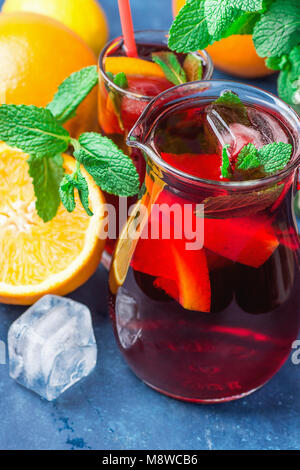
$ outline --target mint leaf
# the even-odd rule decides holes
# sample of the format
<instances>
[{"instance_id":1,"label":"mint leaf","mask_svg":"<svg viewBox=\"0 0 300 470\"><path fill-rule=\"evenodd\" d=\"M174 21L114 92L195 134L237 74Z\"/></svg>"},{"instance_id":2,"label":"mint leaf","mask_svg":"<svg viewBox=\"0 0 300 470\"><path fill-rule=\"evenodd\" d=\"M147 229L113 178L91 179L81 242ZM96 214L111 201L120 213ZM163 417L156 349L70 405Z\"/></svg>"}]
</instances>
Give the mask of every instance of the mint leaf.
<instances>
[{"instance_id":1,"label":"mint leaf","mask_svg":"<svg viewBox=\"0 0 300 470\"><path fill-rule=\"evenodd\" d=\"M33 106L19 105L8 105L4 104L0 106L0 139L7 143L8 145L16 147L29 154L38 155L41 157L45 156L54 156L67 150L70 142L70 135L64 128L59 125L50 111L46 109Z\"/></svg>"},{"instance_id":2,"label":"mint leaf","mask_svg":"<svg viewBox=\"0 0 300 470\"><path fill-rule=\"evenodd\" d=\"M222 119L228 124L238 122L246 126L250 125L249 124L248 112L246 107L237 94L234 93L230 90L225 90L210 106L211 110L215 110Z\"/></svg>"},{"instance_id":3,"label":"mint leaf","mask_svg":"<svg viewBox=\"0 0 300 470\"><path fill-rule=\"evenodd\" d=\"M179 12L172 25L170 30L169 43L168 41L169 48L178 52L193 52L204 48L213 43L213 39L208 31L207 26L206 17L204 9L204 0L189 0L182 8Z\"/></svg>"},{"instance_id":4,"label":"mint leaf","mask_svg":"<svg viewBox=\"0 0 300 470\"><path fill-rule=\"evenodd\" d=\"M180 52L189 52L204 48L223 37L234 21L247 12L260 12L263 8L263 0L189 0L183 7L175 19L170 31L169 46L171 49Z\"/></svg>"},{"instance_id":5,"label":"mint leaf","mask_svg":"<svg viewBox=\"0 0 300 470\"><path fill-rule=\"evenodd\" d=\"M86 212L89 216L93 216L93 212L90 210L89 205L89 191L88 184L86 180L80 171L78 171L77 174L77 178L75 182L75 186L78 191L79 197L82 204Z\"/></svg>"},{"instance_id":6,"label":"mint leaf","mask_svg":"<svg viewBox=\"0 0 300 470\"><path fill-rule=\"evenodd\" d=\"M282 55L284 56L276 57L268 57L265 62L267 67L273 70L283 70L287 65L289 68L289 60L288 55Z\"/></svg>"},{"instance_id":7,"label":"mint leaf","mask_svg":"<svg viewBox=\"0 0 300 470\"><path fill-rule=\"evenodd\" d=\"M223 105L221 104L228 105L235 105L243 107L245 107L239 96L230 90L226 90L221 94L219 98L217 98L214 102L214 104L216 104Z\"/></svg>"},{"instance_id":8,"label":"mint leaf","mask_svg":"<svg viewBox=\"0 0 300 470\"><path fill-rule=\"evenodd\" d=\"M231 178L232 174L230 159L227 151L230 146L229 145L225 145L223 148L222 153L222 159L221 174L223 178Z\"/></svg>"},{"instance_id":9,"label":"mint leaf","mask_svg":"<svg viewBox=\"0 0 300 470\"><path fill-rule=\"evenodd\" d=\"M62 202L64 206L68 212L73 212L76 206L75 197L75 189L77 189L81 203L84 208L89 216L93 215L92 211L89 208L89 191L88 184L86 180L78 168L72 175L66 174L61 183L59 191Z\"/></svg>"},{"instance_id":10,"label":"mint leaf","mask_svg":"<svg viewBox=\"0 0 300 470\"><path fill-rule=\"evenodd\" d=\"M70 175L66 174L63 179L60 185L59 192L60 198L63 204L66 209L70 213L74 211L76 207L75 196L75 188L74 188L72 175Z\"/></svg>"},{"instance_id":11,"label":"mint leaf","mask_svg":"<svg viewBox=\"0 0 300 470\"><path fill-rule=\"evenodd\" d=\"M226 30L226 33L222 36L224 37L228 37L232 35L241 35L252 34L254 29L255 24L257 23L261 16L261 13L245 13L232 23L228 30Z\"/></svg>"},{"instance_id":12,"label":"mint leaf","mask_svg":"<svg viewBox=\"0 0 300 470\"><path fill-rule=\"evenodd\" d=\"M292 152L292 145L290 144L279 142L275 142L258 149L251 143L244 146L239 153L237 158L235 167L233 172L231 166L229 156L227 152L229 145L227 145L223 148L222 155L222 160L221 175L225 178L233 178L238 181L248 179L254 179L263 177L269 174L275 173L283 169L290 160Z\"/></svg>"},{"instance_id":13,"label":"mint leaf","mask_svg":"<svg viewBox=\"0 0 300 470\"><path fill-rule=\"evenodd\" d=\"M63 163L62 156L58 155L54 158L31 156L28 161L29 167L29 174L33 180L33 184L36 197L36 209L38 214L43 221L47 222L54 218L57 213L60 203L59 187L64 174Z\"/></svg>"},{"instance_id":14,"label":"mint leaf","mask_svg":"<svg viewBox=\"0 0 300 470\"><path fill-rule=\"evenodd\" d=\"M164 51L160 52L156 52L152 54L152 60L157 64L158 64L164 73L165 77L172 83L175 85L179 85L187 82L187 79L185 71L181 66L179 61L176 55L171 52Z\"/></svg>"},{"instance_id":15,"label":"mint leaf","mask_svg":"<svg viewBox=\"0 0 300 470\"><path fill-rule=\"evenodd\" d=\"M124 126L121 115L121 111L122 97L120 93L115 89L108 85L105 85L114 110L116 116L118 120L119 128L120 126L121 131L124 131ZM112 74L111 72L107 72L107 76L109 77L111 81L121 88L126 89L128 88L128 81L125 73L121 72L116 75Z\"/></svg>"},{"instance_id":16,"label":"mint leaf","mask_svg":"<svg viewBox=\"0 0 300 470\"><path fill-rule=\"evenodd\" d=\"M293 47L299 43L300 31L300 4L299 0L275 0L270 6L268 10L264 13L254 28L253 39L256 50L261 57L280 56L289 53Z\"/></svg>"},{"instance_id":17,"label":"mint leaf","mask_svg":"<svg viewBox=\"0 0 300 470\"><path fill-rule=\"evenodd\" d=\"M254 145L255 144L249 143L243 147L239 153L237 160L237 164L236 165L238 169L243 170L250 170L256 168L258 168L261 164L258 153L258 151Z\"/></svg>"},{"instance_id":18,"label":"mint leaf","mask_svg":"<svg viewBox=\"0 0 300 470\"><path fill-rule=\"evenodd\" d=\"M74 154L77 160L82 163L87 171L93 178L98 186L106 192L120 196L132 196L138 193L139 189L139 177L135 167L130 158L126 155L109 139L98 134L92 132L83 134L79 138L80 149L75 150Z\"/></svg>"},{"instance_id":19,"label":"mint leaf","mask_svg":"<svg viewBox=\"0 0 300 470\"><path fill-rule=\"evenodd\" d=\"M125 73L123 72L119 72L121 73L116 74L113 80L116 85L123 89L127 89L128 87L128 81Z\"/></svg>"},{"instance_id":20,"label":"mint leaf","mask_svg":"<svg viewBox=\"0 0 300 470\"><path fill-rule=\"evenodd\" d=\"M300 96L297 100L297 94L300 90L300 46L295 46L292 50L289 56L285 56L285 61L282 60L281 65L281 72L278 79L278 92L280 97L285 101L292 106L299 105L300 103Z\"/></svg>"},{"instance_id":21,"label":"mint leaf","mask_svg":"<svg viewBox=\"0 0 300 470\"><path fill-rule=\"evenodd\" d=\"M188 53L186 57L183 64L183 67L185 71L186 75L187 81L191 82L199 80L201 80L203 76L203 67L201 59L192 53Z\"/></svg>"},{"instance_id":22,"label":"mint leaf","mask_svg":"<svg viewBox=\"0 0 300 470\"><path fill-rule=\"evenodd\" d=\"M292 145L287 143L278 142L274 142L265 146L258 150L259 158L260 162L264 167L265 172L268 174L277 172L283 169L287 164L290 160L292 153Z\"/></svg>"},{"instance_id":23,"label":"mint leaf","mask_svg":"<svg viewBox=\"0 0 300 470\"><path fill-rule=\"evenodd\" d=\"M90 66L72 74L59 86L58 91L55 95L53 101L47 105L47 109L49 109L60 124L63 124L71 118L75 116L77 108L86 97L98 83L98 77L97 66Z\"/></svg>"},{"instance_id":24,"label":"mint leaf","mask_svg":"<svg viewBox=\"0 0 300 470\"><path fill-rule=\"evenodd\" d=\"M220 40L234 21L245 13L262 11L263 5L263 0L225 0L221 1L217 0L205 0L204 5L204 11L206 18L208 31L215 41Z\"/></svg>"},{"instance_id":25,"label":"mint leaf","mask_svg":"<svg viewBox=\"0 0 300 470\"><path fill-rule=\"evenodd\" d=\"M214 218L239 217L248 216L259 212L265 210L274 204L282 193L285 185L277 185L259 191L252 191L245 194L241 192L218 196L210 197L201 202L204 206L204 217L209 218ZM203 212L196 211L195 216L203 216Z\"/></svg>"}]
</instances>

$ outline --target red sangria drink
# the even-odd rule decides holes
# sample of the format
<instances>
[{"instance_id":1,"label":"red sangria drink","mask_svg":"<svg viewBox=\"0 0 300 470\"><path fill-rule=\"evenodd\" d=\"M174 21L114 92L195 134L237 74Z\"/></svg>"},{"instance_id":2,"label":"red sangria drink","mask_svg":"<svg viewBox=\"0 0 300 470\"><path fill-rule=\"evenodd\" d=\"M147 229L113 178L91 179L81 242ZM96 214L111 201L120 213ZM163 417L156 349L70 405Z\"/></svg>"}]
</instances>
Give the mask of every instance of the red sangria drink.
<instances>
[{"instance_id":1,"label":"red sangria drink","mask_svg":"<svg viewBox=\"0 0 300 470\"><path fill-rule=\"evenodd\" d=\"M178 54L169 50L167 44L167 32L159 31L144 31L135 33L138 57L126 57L123 37L116 38L107 45L100 56L99 65L100 84L99 89L99 122L102 133L111 139L132 158L143 182L145 167L145 162L139 150L127 146L126 141L129 132L149 102L162 92L176 85L187 82L202 79L207 80L211 78L213 70L213 66L208 54L204 51L188 54ZM107 202L111 204L116 208L118 217L119 200L115 196L107 195ZM112 252L116 239L113 234L107 245L107 251Z\"/></svg>"},{"instance_id":2,"label":"red sangria drink","mask_svg":"<svg viewBox=\"0 0 300 470\"><path fill-rule=\"evenodd\" d=\"M296 179L300 156L299 134L300 128L299 116L278 98L256 88L232 82L216 81L202 82L178 86L162 94L149 105L128 137L128 142L147 153L147 169L141 197L135 206L115 250L110 273L110 311L118 344L129 365L139 378L160 392L179 399L203 403L228 401L245 396L263 385L276 373L286 360L299 331L300 309L299 241L292 203L297 188Z\"/></svg>"}]
</instances>

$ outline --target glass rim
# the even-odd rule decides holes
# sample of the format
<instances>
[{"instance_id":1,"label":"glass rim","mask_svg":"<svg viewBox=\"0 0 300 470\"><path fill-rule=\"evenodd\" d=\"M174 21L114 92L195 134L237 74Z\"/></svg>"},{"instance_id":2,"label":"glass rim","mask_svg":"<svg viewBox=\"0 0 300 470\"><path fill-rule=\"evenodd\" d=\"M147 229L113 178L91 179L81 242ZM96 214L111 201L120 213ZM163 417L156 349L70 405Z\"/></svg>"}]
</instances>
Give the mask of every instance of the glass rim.
<instances>
[{"instance_id":1,"label":"glass rim","mask_svg":"<svg viewBox=\"0 0 300 470\"><path fill-rule=\"evenodd\" d=\"M235 80L214 79L209 81L202 80L175 86L163 92L153 99L144 110L139 118L129 133L126 142L128 146L136 147L145 152L160 170L165 172L175 177L179 177L186 182L219 189L230 190L238 189L245 190L250 190L262 187L279 181L285 178L291 174L293 170L296 170L300 163L300 118L294 109L274 94L256 86L243 83ZM171 93L181 88L192 88L198 86L207 87L208 83L212 84L223 84L225 89L230 89L230 85L234 88L235 85L256 92L258 92L267 99L270 98L278 105L280 116L283 110L297 122L297 128L292 122L288 121L298 138L299 143L297 148L293 148L293 153L289 162L283 169L271 175L252 180L236 181L220 181L201 178L185 172L164 161L157 151L153 147L137 141L134 135L135 130L142 124L151 108L155 106L158 100ZM268 111L270 111L270 102Z\"/></svg>"},{"instance_id":2,"label":"glass rim","mask_svg":"<svg viewBox=\"0 0 300 470\"><path fill-rule=\"evenodd\" d=\"M121 94L130 97L134 99L148 102L152 101L155 96L147 96L142 94L136 93L126 90L122 88L117 85L109 78L104 69L104 61L107 52L112 45L117 44L123 40L123 34L106 43L100 54L98 62L98 67L101 74L104 80L113 88ZM206 64L205 77L201 80L210 80L212 76L214 69L214 65L212 60L208 52L204 49L200 51L193 52L195 55L203 57L206 61L205 66ZM157 29L148 29L144 30L139 30L135 31L135 37L144 34L149 33L162 34L166 39L170 31Z\"/></svg>"}]
</instances>

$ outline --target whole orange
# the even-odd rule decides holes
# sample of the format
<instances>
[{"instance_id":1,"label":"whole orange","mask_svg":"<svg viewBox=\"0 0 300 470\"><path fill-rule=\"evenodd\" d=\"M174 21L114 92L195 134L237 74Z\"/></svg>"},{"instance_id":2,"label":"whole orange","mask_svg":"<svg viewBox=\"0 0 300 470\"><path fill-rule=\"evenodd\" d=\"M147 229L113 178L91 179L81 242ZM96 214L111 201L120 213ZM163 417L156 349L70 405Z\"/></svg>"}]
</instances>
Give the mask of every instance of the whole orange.
<instances>
[{"instance_id":1,"label":"whole orange","mask_svg":"<svg viewBox=\"0 0 300 470\"><path fill-rule=\"evenodd\" d=\"M93 53L80 37L61 23L46 16L24 12L8 13L0 13L0 99L2 103L13 104L32 104L40 107L45 106L51 101L60 83L72 73L90 65L96 64L96 58ZM65 125L74 137L83 131L95 129L97 115L97 90L95 89L78 108L77 115Z\"/></svg>"},{"instance_id":2,"label":"whole orange","mask_svg":"<svg viewBox=\"0 0 300 470\"><path fill-rule=\"evenodd\" d=\"M266 67L264 59L257 55L252 39L252 35L235 35L225 38L207 47L206 50L210 55L216 67L225 72L234 75L246 78L256 78L266 76L271 74L274 72ZM186 0L173 0L173 12L175 17L186 1Z\"/></svg>"}]
</instances>

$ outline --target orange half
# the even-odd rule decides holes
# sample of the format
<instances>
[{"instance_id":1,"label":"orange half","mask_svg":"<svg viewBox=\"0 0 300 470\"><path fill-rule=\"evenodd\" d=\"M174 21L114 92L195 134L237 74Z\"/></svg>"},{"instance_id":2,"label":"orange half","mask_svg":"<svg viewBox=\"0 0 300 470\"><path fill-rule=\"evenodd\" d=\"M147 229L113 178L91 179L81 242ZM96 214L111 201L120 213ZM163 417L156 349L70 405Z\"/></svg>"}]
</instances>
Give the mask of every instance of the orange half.
<instances>
[{"instance_id":1,"label":"orange half","mask_svg":"<svg viewBox=\"0 0 300 470\"><path fill-rule=\"evenodd\" d=\"M82 173L86 176L89 187L90 208L94 213L93 217L89 217L84 210L76 196L76 210L72 213L68 213L61 205L55 218L48 223L44 223L37 214L35 208L35 197L31 179L28 174L27 155L16 149L12 149L1 142L0 147L0 302L13 304L30 305L46 294L64 295L72 291L84 283L95 271L100 261L105 241L99 239L104 219L104 197L89 175L82 168ZM72 157L64 156L64 163L66 172L71 173L75 167L75 161Z\"/></svg>"}]
</instances>

